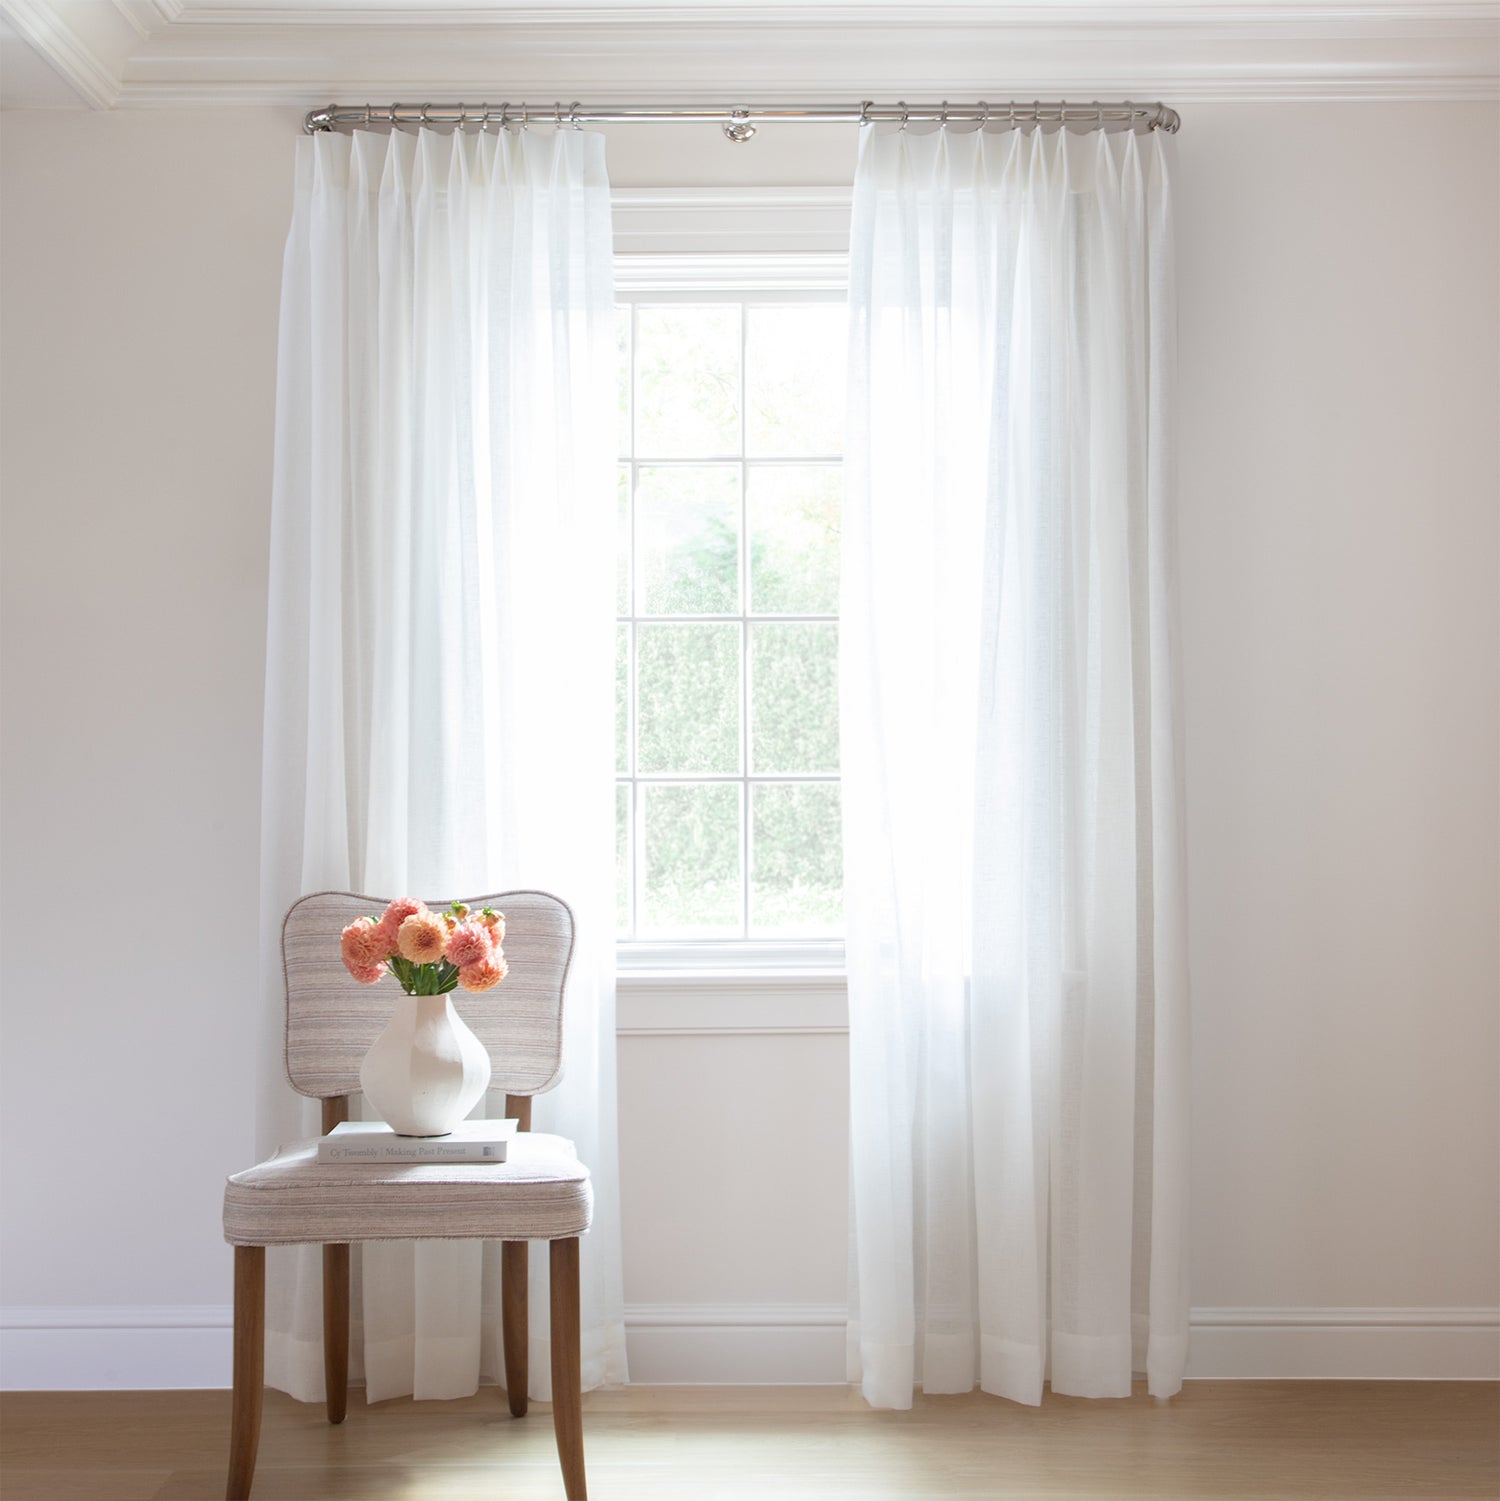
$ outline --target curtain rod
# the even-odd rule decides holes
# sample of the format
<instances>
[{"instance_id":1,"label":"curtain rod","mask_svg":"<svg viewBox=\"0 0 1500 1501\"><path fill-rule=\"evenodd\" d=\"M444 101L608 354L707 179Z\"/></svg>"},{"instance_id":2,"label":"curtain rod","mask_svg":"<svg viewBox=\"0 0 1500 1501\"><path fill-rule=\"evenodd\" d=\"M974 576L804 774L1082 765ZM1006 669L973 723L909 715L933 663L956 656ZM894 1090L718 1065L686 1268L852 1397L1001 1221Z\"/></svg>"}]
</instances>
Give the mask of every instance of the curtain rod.
<instances>
[{"instance_id":1,"label":"curtain rod","mask_svg":"<svg viewBox=\"0 0 1500 1501\"><path fill-rule=\"evenodd\" d=\"M1115 122L1175 133L1181 124L1177 111L1161 103L1136 103L1128 101L1080 104L1066 101L920 105L878 105L868 100L856 105L776 105L754 106L673 105L653 106L584 106L575 101L567 105L430 103L350 106L333 104L308 112L303 129L310 134L347 127L381 125L454 126L527 126L532 122L582 128L583 124L717 122L728 139L741 144L756 133L756 121L773 120L801 123L854 124L915 122L1005 124L1009 126L1083 124L1098 129Z\"/></svg>"}]
</instances>

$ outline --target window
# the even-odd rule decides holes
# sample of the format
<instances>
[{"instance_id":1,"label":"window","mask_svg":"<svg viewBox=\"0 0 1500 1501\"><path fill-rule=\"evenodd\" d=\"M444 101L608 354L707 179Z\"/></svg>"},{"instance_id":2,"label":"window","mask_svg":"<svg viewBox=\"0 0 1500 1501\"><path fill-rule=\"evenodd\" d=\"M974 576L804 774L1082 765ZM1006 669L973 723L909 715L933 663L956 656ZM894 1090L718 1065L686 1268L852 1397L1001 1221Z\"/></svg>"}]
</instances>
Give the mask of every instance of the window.
<instances>
[{"instance_id":1,"label":"window","mask_svg":"<svg viewBox=\"0 0 1500 1501\"><path fill-rule=\"evenodd\" d=\"M655 293L621 305L617 726L620 937L628 942L747 942L838 937L842 931L837 709L837 623L845 326L844 302L824 296Z\"/></svg>"}]
</instances>

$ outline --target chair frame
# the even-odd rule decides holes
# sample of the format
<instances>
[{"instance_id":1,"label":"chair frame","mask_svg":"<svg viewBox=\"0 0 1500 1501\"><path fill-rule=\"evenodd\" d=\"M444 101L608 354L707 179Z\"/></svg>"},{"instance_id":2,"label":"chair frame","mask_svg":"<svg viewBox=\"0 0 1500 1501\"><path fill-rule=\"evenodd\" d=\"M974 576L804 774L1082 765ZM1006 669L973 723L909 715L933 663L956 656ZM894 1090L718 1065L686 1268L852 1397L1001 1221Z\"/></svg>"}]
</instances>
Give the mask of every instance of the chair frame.
<instances>
[{"instance_id":1,"label":"chair frame","mask_svg":"<svg viewBox=\"0 0 1500 1501\"><path fill-rule=\"evenodd\" d=\"M265 1297L265 1245L235 1245L234 1250L233 1377L230 1446L226 1501L249 1501L256 1466L264 1398ZM587 1501L582 1420L579 1236L549 1240L550 1346L554 1428L567 1501ZM350 1323L350 1243L322 1244L324 1364L328 1423L342 1424L347 1412ZM503 1358L509 1411L514 1418L528 1414L529 1342L529 1241L502 1241L501 1300ZM321 1097L323 1135L349 1118L350 1094ZM520 1132L531 1131L532 1094L506 1094L505 1115L517 1119Z\"/></svg>"}]
</instances>

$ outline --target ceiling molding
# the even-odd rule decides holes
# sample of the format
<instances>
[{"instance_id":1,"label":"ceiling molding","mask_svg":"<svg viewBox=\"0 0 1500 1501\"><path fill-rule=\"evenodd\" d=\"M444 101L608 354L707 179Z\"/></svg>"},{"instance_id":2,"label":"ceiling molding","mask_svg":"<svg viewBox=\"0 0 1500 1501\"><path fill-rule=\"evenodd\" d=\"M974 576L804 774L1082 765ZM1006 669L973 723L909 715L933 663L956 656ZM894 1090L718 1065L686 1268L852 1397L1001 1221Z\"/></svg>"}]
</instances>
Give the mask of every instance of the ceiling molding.
<instances>
[{"instance_id":1,"label":"ceiling molding","mask_svg":"<svg viewBox=\"0 0 1500 1501\"><path fill-rule=\"evenodd\" d=\"M1221 3L1217 0L1116 0L1112 3L996 3L992 0L937 0L929 5L906 0L806 3L802 0L761 0L683 0L679 3L601 3L597 0L553 0L546 4L508 4L477 0L464 4L430 5L359 0L291 5L135 0L174 11L186 21L199 26L343 26L469 27L772 24L779 26L918 26L929 29L980 22L1012 30L1032 27L1086 30L1098 27L1229 29L1301 37L1331 27L1364 29L1402 24L1422 26L1494 22L1494 0L1358 0L1305 3L1299 0L1250 0L1246 3Z\"/></svg>"},{"instance_id":2,"label":"ceiling molding","mask_svg":"<svg viewBox=\"0 0 1500 1501\"><path fill-rule=\"evenodd\" d=\"M170 24L181 16L184 8L183 0L112 0L115 5L141 39L148 39L162 24Z\"/></svg>"},{"instance_id":3,"label":"ceiling molding","mask_svg":"<svg viewBox=\"0 0 1500 1501\"><path fill-rule=\"evenodd\" d=\"M62 9L44 0L0 0L0 14L21 38L60 75L67 81L85 103L96 109L110 109L120 100L123 80L95 52L64 17Z\"/></svg>"},{"instance_id":4,"label":"ceiling molding","mask_svg":"<svg viewBox=\"0 0 1500 1501\"><path fill-rule=\"evenodd\" d=\"M1196 102L1493 100L1500 97L1500 4L1495 0L1369 0L1308 4L1162 0L1013 5L941 0L932 4L773 0L633 4L586 0L510 5L482 0L427 6L383 0L324 0L304 5L186 0L77 0L65 7L34 0L0 0L0 13L93 107L179 108L439 100L645 102L854 102L861 98L1124 97ZM95 12L110 15L129 43L121 49Z\"/></svg>"},{"instance_id":5,"label":"ceiling molding","mask_svg":"<svg viewBox=\"0 0 1500 1501\"><path fill-rule=\"evenodd\" d=\"M1177 82L1121 88L1090 80L1041 84L1011 91L1024 98L1047 96L1083 101L1108 93L1164 102L1175 108L1216 103L1493 103L1500 99L1500 80L1487 73L1426 74L1401 77L1236 77L1199 75ZM485 84L477 79L455 85L436 80L414 84L409 81L315 88L272 84L124 85L116 107L132 109L212 109L228 107L284 107L300 113L331 103L435 102L445 97L463 97L475 104L485 97ZM661 87L612 92L607 102L615 104L693 102L696 95ZM530 84L532 100L543 100L549 112L554 99L566 101L579 95L563 79ZM754 95L732 94L722 85L713 86L714 102L755 103ZM520 87L502 90L489 82L488 99L497 106L503 97L518 101L526 91ZM863 91L894 98L900 91L895 85ZM992 102L1009 96L991 81L987 88ZM792 91L780 91L775 102L797 102ZM955 98L964 90L954 87L949 94ZM597 101L600 90L586 91ZM783 128L773 122L764 129Z\"/></svg>"}]
</instances>

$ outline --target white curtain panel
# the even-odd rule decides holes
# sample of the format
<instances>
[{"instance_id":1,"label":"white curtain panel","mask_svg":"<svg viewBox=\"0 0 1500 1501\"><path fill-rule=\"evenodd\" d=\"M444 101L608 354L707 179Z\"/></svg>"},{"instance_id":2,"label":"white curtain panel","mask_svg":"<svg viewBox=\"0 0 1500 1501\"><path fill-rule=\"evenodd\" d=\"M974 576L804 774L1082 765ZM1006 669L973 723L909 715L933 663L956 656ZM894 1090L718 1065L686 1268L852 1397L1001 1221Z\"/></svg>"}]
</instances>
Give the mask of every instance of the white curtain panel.
<instances>
[{"instance_id":1,"label":"white curtain panel","mask_svg":"<svg viewBox=\"0 0 1500 1501\"><path fill-rule=\"evenodd\" d=\"M932 1394L982 1389L1031 1404L1043 1393L1125 1396L1142 1369L1157 1396L1178 1390L1186 1356L1187 1007L1181 773L1174 664L1171 389L1174 345L1169 145L1160 135L864 130L855 195L851 280L851 392L842 630L842 734L850 1008L854 1246L853 1374L875 1406L909 1407L916 1385Z\"/></svg>"},{"instance_id":2,"label":"white curtain panel","mask_svg":"<svg viewBox=\"0 0 1500 1501\"><path fill-rule=\"evenodd\" d=\"M596 1221L583 1246L584 1382L589 1386L624 1380L614 1065L613 558L614 317L609 193L600 134L549 130L488 135L320 134L300 142L281 312L265 740L262 909L264 1001L259 1149L318 1130L316 1111L293 1097L282 1072L279 920L300 893L327 888L440 899L514 887L550 889L574 907L579 937L566 995L565 1076L558 1090L538 1099L534 1127L568 1135L595 1174ZM353 1369L370 1398L459 1396L503 1375L498 1329L499 1246L437 1242L366 1247L355 1274ZM323 1396L319 1252L272 1253L267 1380L308 1401ZM531 1395L548 1397L546 1254L533 1254Z\"/></svg>"}]
</instances>

